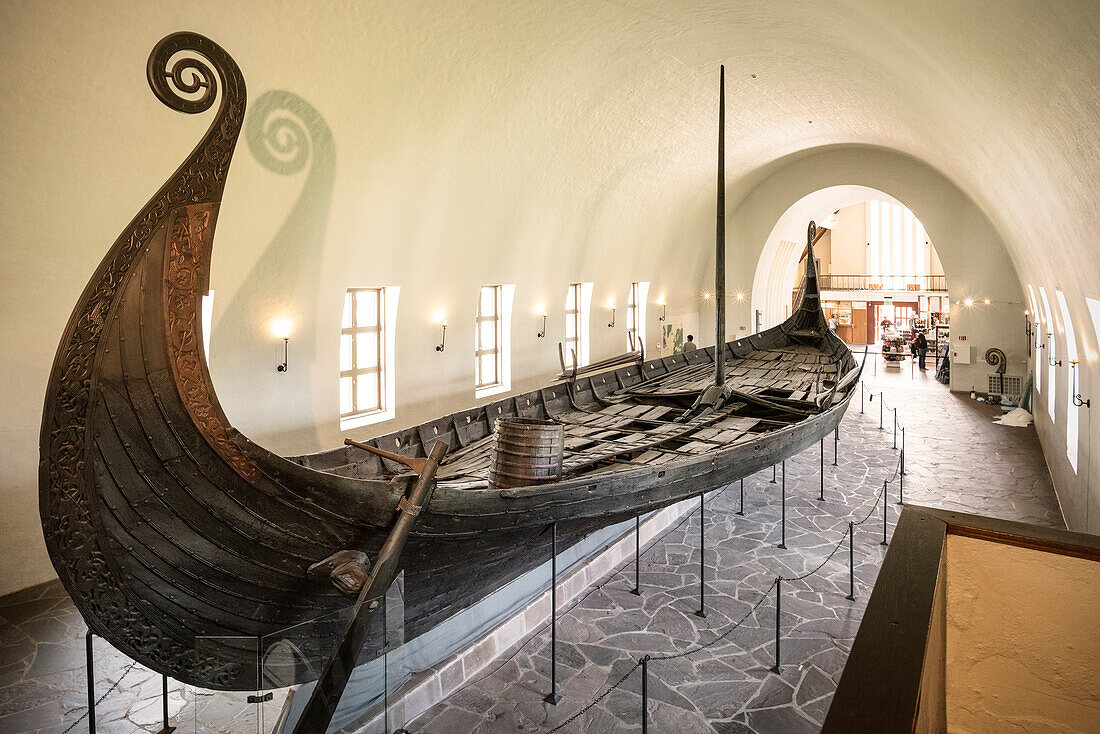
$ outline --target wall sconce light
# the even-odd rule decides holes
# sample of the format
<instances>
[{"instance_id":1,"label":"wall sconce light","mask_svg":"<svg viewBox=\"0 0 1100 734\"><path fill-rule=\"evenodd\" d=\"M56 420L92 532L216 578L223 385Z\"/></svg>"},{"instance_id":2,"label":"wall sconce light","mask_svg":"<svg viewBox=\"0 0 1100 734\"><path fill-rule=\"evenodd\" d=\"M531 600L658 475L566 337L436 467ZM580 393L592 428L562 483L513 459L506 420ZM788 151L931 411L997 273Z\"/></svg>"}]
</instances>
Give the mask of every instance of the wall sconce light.
<instances>
[{"instance_id":1,"label":"wall sconce light","mask_svg":"<svg viewBox=\"0 0 1100 734\"><path fill-rule=\"evenodd\" d=\"M613 302L609 302L607 306L611 312L611 319L607 326L610 328L614 328L615 322L616 309Z\"/></svg>"},{"instance_id":2,"label":"wall sconce light","mask_svg":"<svg viewBox=\"0 0 1100 734\"><path fill-rule=\"evenodd\" d=\"M983 300L985 305L989 305L991 304L991 300L987 298Z\"/></svg>"},{"instance_id":3,"label":"wall sconce light","mask_svg":"<svg viewBox=\"0 0 1100 734\"><path fill-rule=\"evenodd\" d=\"M441 343L434 348L438 352L443 352L445 348L445 337L447 326L448 325L446 320L442 320L440 324L442 332L441 333Z\"/></svg>"},{"instance_id":4,"label":"wall sconce light","mask_svg":"<svg viewBox=\"0 0 1100 734\"><path fill-rule=\"evenodd\" d=\"M270 331L274 336L283 340L284 344L284 358L282 363L277 366L277 371L281 373L287 371L288 367L288 344L292 324L289 318L278 318L270 323Z\"/></svg>"},{"instance_id":5,"label":"wall sconce light","mask_svg":"<svg viewBox=\"0 0 1100 734\"><path fill-rule=\"evenodd\" d=\"M663 296L656 302L661 306L662 310L661 316L659 318L659 322L665 322L667 315L667 305Z\"/></svg>"},{"instance_id":6,"label":"wall sconce light","mask_svg":"<svg viewBox=\"0 0 1100 734\"><path fill-rule=\"evenodd\" d=\"M1027 354L1029 358L1032 353L1032 335L1033 337L1032 323L1029 316L1029 312L1025 310L1025 334L1027 346Z\"/></svg>"},{"instance_id":7,"label":"wall sconce light","mask_svg":"<svg viewBox=\"0 0 1100 734\"><path fill-rule=\"evenodd\" d=\"M1080 407L1083 406L1087 408L1091 408L1091 399L1082 399L1082 397L1077 391L1077 381L1076 381L1078 361L1076 360L1071 360L1072 388L1071 392L1073 405Z\"/></svg>"},{"instance_id":8,"label":"wall sconce light","mask_svg":"<svg viewBox=\"0 0 1100 734\"><path fill-rule=\"evenodd\" d=\"M1050 366L1062 366L1062 360L1056 360L1051 358L1049 348L1047 361ZM1053 332L1047 332L1048 340L1053 336Z\"/></svg>"},{"instance_id":9,"label":"wall sconce light","mask_svg":"<svg viewBox=\"0 0 1100 734\"><path fill-rule=\"evenodd\" d=\"M282 363L277 366L277 372L286 372L288 368L288 345L289 339L288 335L283 337L284 345L284 359Z\"/></svg>"},{"instance_id":10,"label":"wall sconce light","mask_svg":"<svg viewBox=\"0 0 1100 734\"><path fill-rule=\"evenodd\" d=\"M537 338L545 338L546 332L548 314L544 311L541 315L542 321L542 328L537 334Z\"/></svg>"},{"instance_id":11,"label":"wall sconce light","mask_svg":"<svg viewBox=\"0 0 1100 734\"><path fill-rule=\"evenodd\" d=\"M711 295L709 292L704 292L703 297L704 300L709 302Z\"/></svg>"},{"instance_id":12,"label":"wall sconce light","mask_svg":"<svg viewBox=\"0 0 1100 734\"><path fill-rule=\"evenodd\" d=\"M746 296L745 296L744 292L737 291L736 296L735 296L737 301L744 301Z\"/></svg>"},{"instance_id":13,"label":"wall sconce light","mask_svg":"<svg viewBox=\"0 0 1100 734\"><path fill-rule=\"evenodd\" d=\"M973 307L974 303L974 299L970 298L966 298L963 305L964 305L969 308Z\"/></svg>"}]
</instances>

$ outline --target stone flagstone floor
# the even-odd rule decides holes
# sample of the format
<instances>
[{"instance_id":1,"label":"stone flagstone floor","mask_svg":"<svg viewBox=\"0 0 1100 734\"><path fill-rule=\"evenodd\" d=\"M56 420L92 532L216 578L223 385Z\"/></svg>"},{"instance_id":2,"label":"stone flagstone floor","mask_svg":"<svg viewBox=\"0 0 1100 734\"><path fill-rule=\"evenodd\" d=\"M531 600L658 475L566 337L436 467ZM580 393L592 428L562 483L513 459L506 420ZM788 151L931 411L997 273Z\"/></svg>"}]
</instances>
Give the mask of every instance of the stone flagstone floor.
<instances>
[{"instance_id":1,"label":"stone flagstone floor","mask_svg":"<svg viewBox=\"0 0 1100 734\"><path fill-rule=\"evenodd\" d=\"M817 731L821 726L883 556L881 516L875 497L898 460L891 446L892 412L885 415L885 431L878 431L878 397L860 415L858 398L842 425L838 467L832 467L832 441L826 441L825 503L819 502L818 448L787 461L787 550L780 549L780 484L770 484L770 470L745 480L745 516L739 516L738 484L708 498L706 509L706 619L699 618L699 512L693 513L642 552L642 597L633 596L634 568L630 561L559 618L558 686L565 699L555 708L542 700L549 687L549 631L539 633L494 663L487 674L406 726L414 733L544 732L564 722L630 670L640 655L674 655L710 641L744 616L745 622L708 649L674 660L649 663L650 719L654 731L729 734ZM883 389L906 429L906 501L1045 525L1063 526L1034 430L991 425L999 410L950 393L926 374L882 373L867 376L866 396ZM57 581L0 598L0 732L55 734L87 731L84 624ZM97 732L160 731L160 677L96 639ZM242 696L201 692L170 682L169 713L181 732L269 732L279 709L280 695L262 711L243 705ZM597 705L561 729L564 733L640 731L640 671L634 671ZM777 575L794 576L812 570L838 545L850 521L870 513L868 521L856 531L856 602L849 602L846 540L820 572L803 581L782 583L782 675L768 672L774 661L775 590L761 600ZM889 530L897 516L897 483L890 486Z\"/></svg>"},{"instance_id":2,"label":"stone flagstone floor","mask_svg":"<svg viewBox=\"0 0 1100 734\"><path fill-rule=\"evenodd\" d=\"M706 619L699 619L699 512L694 513L643 552L641 568L642 597L633 596L634 566L629 562L558 621L558 687L564 698L556 707L542 700L549 687L549 631L543 631L494 663L489 675L463 688L407 726L414 733L458 734L553 730L596 733L640 731L641 674L638 668L593 708L581 709L630 671L642 655L662 656L693 650L723 634L747 614L745 622L710 647L674 660L649 662L649 714L652 731L729 734L814 732L820 730L883 558L881 508L875 497L896 466L898 453L892 449L893 410L883 410L884 431L879 430L880 389L906 429L905 501L1044 525L1064 527L1034 430L992 425L1000 410L953 394L926 375L905 371L868 376L862 415L857 397L842 425L838 466L832 467L832 441L825 442L825 502L820 502L819 450L815 447L787 462L786 550L781 550L781 484L771 484L771 469L746 479L744 516L739 516L739 487L735 484L709 498L706 507ZM769 671L775 663L775 590L760 601L778 574L789 578L815 569L834 549L842 541L834 557L809 579L782 583L781 675ZM856 601L848 601L847 522L867 516L871 517L855 531ZM898 483L889 486L888 534L897 518Z\"/></svg>"}]
</instances>

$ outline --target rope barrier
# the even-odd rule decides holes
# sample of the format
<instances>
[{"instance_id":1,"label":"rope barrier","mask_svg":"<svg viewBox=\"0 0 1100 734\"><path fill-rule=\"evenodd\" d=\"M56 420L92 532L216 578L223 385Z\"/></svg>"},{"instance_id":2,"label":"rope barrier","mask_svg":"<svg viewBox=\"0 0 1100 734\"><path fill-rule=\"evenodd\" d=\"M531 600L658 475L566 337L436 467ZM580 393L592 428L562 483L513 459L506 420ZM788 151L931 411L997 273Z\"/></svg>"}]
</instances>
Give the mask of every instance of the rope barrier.
<instances>
[{"instance_id":1,"label":"rope barrier","mask_svg":"<svg viewBox=\"0 0 1100 734\"><path fill-rule=\"evenodd\" d=\"M629 677L643 665L643 661L665 661L683 658L710 648L724 640L747 621L769 597L780 581L803 581L819 573L835 556L848 537L846 528L838 541L820 563L811 570L795 576L777 575L775 579L743 616L709 641L677 653L666 655L646 655L639 659L616 681L567 719L548 730L545 734L555 734L591 710L624 684ZM875 501L862 519L850 523L854 528L869 521L881 501L885 509L887 488L898 478L901 470L902 456L899 455L890 478L885 480L875 496ZM695 513L687 513L680 521L657 537L643 553L638 555L638 559L656 548L665 537L681 527ZM528 643L524 643L506 662L476 682L482 681L496 673L515 657ZM594 593L607 585L602 584L595 587L571 607L570 611ZM723 495L732 484L727 485L705 501L709 504ZM888 408L883 394L880 390L879 397L883 408ZM623 576L624 571L620 570L615 577ZM538 635L534 635L528 641L532 640Z\"/></svg>"},{"instance_id":2,"label":"rope barrier","mask_svg":"<svg viewBox=\"0 0 1100 734\"><path fill-rule=\"evenodd\" d=\"M723 639L740 626L753 614L770 594L771 590L775 588L776 583L774 580L767 590L763 592L760 598L749 610L745 615L721 634L714 639L693 649L670 655L662 656L651 655L648 659L657 661L679 659L703 650L707 649L718 642Z\"/></svg>"},{"instance_id":3,"label":"rope barrier","mask_svg":"<svg viewBox=\"0 0 1100 734\"><path fill-rule=\"evenodd\" d=\"M96 706L102 703L109 694L113 692L131 670L137 665L137 661L132 661L125 669L122 674L110 687L107 691L100 696L96 701ZM88 716L89 712L86 710L83 714L66 729L62 734L68 734L81 722Z\"/></svg>"},{"instance_id":4,"label":"rope barrier","mask_svg":"<svg viewBox=\"0 0 1100 734\"><path fill-rule=\"evenodd\" d=\"M847 538L847 534L845 532L834 546L834 547L820 564L811 571L805 573L798 576L791 577L781 576L779 578L784 581L801 581L815 574L823 568L832 558Z\"/></svg>"},{"instance_id":5,"label":"rope barrier","mask_svg":"<svg viewBox=\"0 0 1100 734\"><path fill-rule=\"evenodd\" d=\"M638 660L618 681L598 696L591 702L563 722L551 729L545 734L552 734L559 731L596 706L612 692L621 686L634 671L641 667L642 661Z\"/></svg>"},{"instance_id":6,"label":"rope barrier","mask_svg":"<svg viewBox=\"0 0 1100 734\"><path fill-rule=\"evenodd\" d=\"M825 557L813 570L794 576L778 576L743 616L710 641L678 653L667 655L647 655L640 659L617 681L566 720L549 730L545 734L553 734L559 731L592 709L626 681L632 673L643 665L643 661L665 661L683 658L707 649L718 643L744 624L747 619L755 613L781 581L802 581L815 575L834 557L849 536L846 531ZM882 486L876 494L874 503L863 518L857 522L852 522L852 526L860 526L867 522L875 512L881 502L885 508L887 487L898 478L901 467L901 456L899 456L890 478L884 481ZM694 514L689 512L679 523L658 537L657 542L652 543L647 551L654 549L664 537L681 526ZM732 485L728 485L710 498L710 502L721 496ZM879 392L879 396L883 407L887 407L883 392Z\"/></svg>"}]
</instances>

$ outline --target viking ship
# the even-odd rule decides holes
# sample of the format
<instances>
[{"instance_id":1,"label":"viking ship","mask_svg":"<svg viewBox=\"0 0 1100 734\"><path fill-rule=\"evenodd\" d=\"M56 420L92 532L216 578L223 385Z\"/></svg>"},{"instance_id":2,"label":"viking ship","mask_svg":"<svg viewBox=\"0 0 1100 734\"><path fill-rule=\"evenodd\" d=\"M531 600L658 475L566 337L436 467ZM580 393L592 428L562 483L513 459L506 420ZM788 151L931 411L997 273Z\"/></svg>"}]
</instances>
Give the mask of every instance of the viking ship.
<instances>
[{"instance_id":1,"label":"viking ship","mask_svg":"<svg viewBox=\"0 0 1100 734\"><path fill-rule=\"evenodd\" d=\"M224 185L245 111L245 86L239 67L221 47L196 33L175 33L155 45L147 64L148 81L157 98L176 111L201 114L221 98L210 127L193 152L125 229L95 271L66 326L48 383L41 434L40 507L45 539L59 577L92 631L132 658L175 679L207 689L252 690L264 685L249 646L199 643L213 638L279 639L294 642L296 662L280 669L280 685L318 679L346 640L350 596L362 595L383 555L390 580L398 562L405 575L405 637L413 638L546 560L550 525L563 548L602 528L726 485L797 454L834 430L850 401L861 368L845 345L828 330L820 308L811 223L801 292L792 316L774 328L711 348L642 360L586 374L570 369L561 381L359 443L307 456L281 457L251 442L230 425L218 401L203 353L200 295L207 291L212 242ZM536 481L508 481L495 426L527 424L558 434L560 463ZM351 650L351 663L378 655L377 647L362 634ZM722 272L723 177L720 163L718 252ZM400 524L404 549L386 541Z\"/></svg>"}]
</instances>

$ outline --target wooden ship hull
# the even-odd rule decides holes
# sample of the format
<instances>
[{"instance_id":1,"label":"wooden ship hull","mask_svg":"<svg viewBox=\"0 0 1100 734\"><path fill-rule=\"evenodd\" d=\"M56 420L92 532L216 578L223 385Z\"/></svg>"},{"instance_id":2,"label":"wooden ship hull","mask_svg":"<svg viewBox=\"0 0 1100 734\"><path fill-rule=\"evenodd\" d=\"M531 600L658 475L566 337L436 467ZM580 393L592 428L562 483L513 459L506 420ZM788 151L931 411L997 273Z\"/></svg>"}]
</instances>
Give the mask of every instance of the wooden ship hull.
<instances>
[{"instance_id":1,"label":"wooden ship hull","mask_svg":"<svg viewBox=\"0 0 1100 734\"><path fill-rule=\"evenodd\" d=\"M245 85L235 62L216 44L196 34L178 33L161 40L149 57L148 76L155 95L175 110L196 114L221 101L210 128L194 151L117 240L87 285L63 334L47 390L41 436L40 507L46 543L59 576L91 629L135 660L175 679L208 689L246 690L318 679L349 616L348 591L308 571L340 551L361 552L374 562L417 475L402 464L352 446L296 458L282 458L256 445L231 427L218 403L202 351L200 300L207 287L213 233L226 176L245 109ZM805 290L795 314L780 326L724 345L722 365L728 388L717 403L698 405L715 369L714 348L643 361L557 383L373 439L368 446L406 457L425 457L438 441L449 449L435 477L431 500L419 513L400 558L404 572L405 638L411 639L548 559L551 523L564 547L605 526L720 487L791 457L830 433L840 423L860 370L846 346L827 330L819 305L810 238ZM502 488L489 483L494 423L512 415L561 424L565 454L561 479L537 485ZM278 642L282 662L263 673L256 661ZM379 654L376 634L358 656L363 661Z\"/></svg>"}]
</instances>

